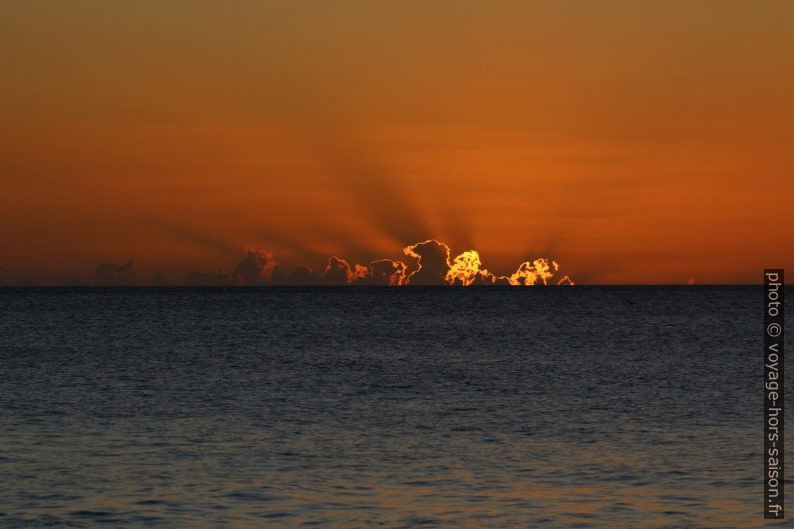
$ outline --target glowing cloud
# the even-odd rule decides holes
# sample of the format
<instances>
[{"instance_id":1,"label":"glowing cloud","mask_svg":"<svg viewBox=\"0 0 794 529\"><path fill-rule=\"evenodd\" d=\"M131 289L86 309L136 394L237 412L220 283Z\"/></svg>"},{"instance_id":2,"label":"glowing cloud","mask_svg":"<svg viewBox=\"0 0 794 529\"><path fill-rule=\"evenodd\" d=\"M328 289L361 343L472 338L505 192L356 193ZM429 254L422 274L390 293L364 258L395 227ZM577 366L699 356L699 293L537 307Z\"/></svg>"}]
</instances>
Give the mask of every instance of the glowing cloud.
<instances>
[{"instance_id":1,"label":"glowing cloud","mask_svg":"<svg viewBox=\"0 0 794 529\"><path fill-rule=\"evenodd\" d=\"M475 284L488 284L494 282L495 277L482 267L481 261L478 252L474 250L468 250L455 257L448 270L445 278L448 284L468 286Z\"/></svg>"},{"instance_id":2,"label":"glowing cloud","mask_svg":"<svg viewBox=\"0 0 794 529\"><path fill-rule=\"evenodd\" d=\"M435 239L429 239L403 248L405 255L415 260L412 267L401 261L384 258L371 261L369 265L351 264L346 259L333 255L329 257L322 272L315 274L309 266L297 266L290 274L281 271L272 253L251 249L246 250L245 256L229 274L221 271L195 272L188 275L187 283L197 285L215 285L220 284L243 285L367 285L378 286L433 285L469 286L488 285L522 286L545 285L574 285L574 281L567 275L557 278L560 266L555 261L543 258L522 262L514 273L508 276L499 276L489 272L484 266L477 250L467 250L452 258L449 246ZM101 277L108 283L115 284L132 279L132 262L119 266L105 263L97 272L97 278Z\"/></svg>"},{"instance_id":3,"label":"glowing cloud","mask_svg":"<svg viewBox=\"0 0 794 529\"><path fill-rule=\"evenodd\" d=\"M509 276L496 276L483 267L479 254L476 250L466 250L451 260L449 246L433 238L404 248L404 254L417 260L417 268L409 274L401 284L416 285L459 285L463 286L482 285L509 285L516 286L549 285L559 269L558 263L541 258L521 263L515 273ZM565 275L555 283L561 285L573 285L574 281L569 276Z\"/></svg>"},{"instance_id":4,"label":"glowing cloud","mask_svg":"<svg viewBox=\"0 0 794 529\"><path fill-rule=\"evenodd\" d=\"M541 258L531 261L522 262L516 272L509 277L509 281L511 285L522 285L527 286L541 284L547 285L549 281L559 269L559 265L554 261L549 262L546 258Z\"/></svg>"},{"instance_id":5,"label":"glowing cloud","mask_svg":"<svg viewBox=\"0 0 794 529\"><path fill-rule=\"evenodd\" d=\"M407 279L406 284L417 285L439 285L448 284L447 277L447 273L450 267L449 261L450 251L447 245L434 239L430 239L404 248L404 253L408 256L417 259L417 269L411 272Z\"/></svg>"}]
</instances>

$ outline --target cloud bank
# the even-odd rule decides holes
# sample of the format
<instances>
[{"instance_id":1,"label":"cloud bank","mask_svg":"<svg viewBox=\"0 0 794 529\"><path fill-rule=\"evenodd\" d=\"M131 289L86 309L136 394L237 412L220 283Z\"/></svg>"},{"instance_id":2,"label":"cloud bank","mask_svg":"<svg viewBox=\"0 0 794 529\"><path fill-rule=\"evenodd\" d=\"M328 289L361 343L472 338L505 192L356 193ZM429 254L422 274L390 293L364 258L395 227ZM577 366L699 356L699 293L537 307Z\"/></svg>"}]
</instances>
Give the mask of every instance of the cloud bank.
<instances>
[{"instance_id":1,"label":"cloud bank","mask_svg":"<svg viewBox=\"0 0 794 529\"><path fill-rule=\"evenodd\" d=\"M429 239L404 247L405 260L378 258L366 264L354 263L335 255L329 257L322 268L316 271L308 265L301 265L286 270L281 267L272 252L248 247L244 255L234 267L225 271L221 268L187 273L182 282L169 283L162 274L155 274L141 283L150 285L183 284L194 286L261 286L265 285L388 286L497 286L574 285L571 276L559 274L560 267L557 262L542 257L520 263L511 275L497 275L486 269L477 250L466 250L453 257L449 246L435 239ZM123 264L103 263L97 267L92 284L105 286L136 285L134 262L131 258Z\"/></svg>"}]
</instances>

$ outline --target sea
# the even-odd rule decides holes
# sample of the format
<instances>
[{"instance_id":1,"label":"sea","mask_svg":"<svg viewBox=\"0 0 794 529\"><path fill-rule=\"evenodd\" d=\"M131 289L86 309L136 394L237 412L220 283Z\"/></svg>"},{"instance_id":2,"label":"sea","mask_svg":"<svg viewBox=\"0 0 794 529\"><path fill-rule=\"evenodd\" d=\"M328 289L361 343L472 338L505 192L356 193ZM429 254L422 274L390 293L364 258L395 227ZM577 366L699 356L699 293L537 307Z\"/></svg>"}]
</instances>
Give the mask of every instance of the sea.
<instances>
[{"instance_id":1,"label":"sea","mask_svg":"<svg viewBox=\"0 0 794 529\"><path fill-rule=\"evenodd\" d=\"M0 290L0 527L371 528L768 528L763 517L763 286L576 286L513 288L402 287L122 288L7 288Z\"/></svg>"}]
</instances>

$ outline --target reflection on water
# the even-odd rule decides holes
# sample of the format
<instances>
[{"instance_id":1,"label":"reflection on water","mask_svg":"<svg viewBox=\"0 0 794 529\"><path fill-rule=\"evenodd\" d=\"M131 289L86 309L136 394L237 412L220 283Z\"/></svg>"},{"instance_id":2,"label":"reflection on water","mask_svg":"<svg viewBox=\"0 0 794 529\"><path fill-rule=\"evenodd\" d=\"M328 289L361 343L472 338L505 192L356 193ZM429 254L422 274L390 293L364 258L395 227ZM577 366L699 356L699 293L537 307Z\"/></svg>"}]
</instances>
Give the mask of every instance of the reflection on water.
<instances>
[{"instance_id":1,"label":"reflection on water","mask_svg":"<svg viewBox=\"0 0 794 529\"><path fill-rule=\"evenodd\" d=\"M133 290L4 290L0 299L0 527L34 526L313 527L762 527L760 465L759 294L750 288L583 288L518 290L389 289Z\"/></svg>"}]
</instances>

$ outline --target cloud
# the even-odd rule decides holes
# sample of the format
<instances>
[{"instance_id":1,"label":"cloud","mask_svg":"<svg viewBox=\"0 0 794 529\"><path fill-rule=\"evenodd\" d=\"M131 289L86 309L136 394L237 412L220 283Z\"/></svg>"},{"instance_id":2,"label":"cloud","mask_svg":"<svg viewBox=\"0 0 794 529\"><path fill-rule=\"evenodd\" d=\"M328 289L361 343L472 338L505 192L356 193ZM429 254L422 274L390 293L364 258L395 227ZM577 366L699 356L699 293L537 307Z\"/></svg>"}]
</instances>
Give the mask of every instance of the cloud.
<instances>
[{"instance_id":1,"label":"cloud","mask_svg":"<svg viewBox=\"0 0 794 529\"><path fill-rule=\"evenodd\" d=\"M245 256L237 265L233 270L231 274L231 280L233 284L244 285L262 285L268 283L271 279L277 267L277 264L271 252L264 252L253 249L248 249Z\"/></svg>"},{"instance_id":2,"label":"cloud","mask_svg":"<svg viewBox=\"0 0 794 529\"><path fill-rule=\"evenodd\" d=\"M571 286L575 285L575 283L572 278L570 278L567 274L557 281L557 285L567 285Z\"/></svg>"},{"instance_id":3,"label":"cloud","mask_svg":"<svg viewBox=\"0 0 794 529\"><path fill-rule=\"evenodd\" d=\"M148 284L155 286L164 286L168 284L166 277L161 273L155 273L149 277Z\"/></svg>"},{"instance_id":4,"label":"cloud","mask_svg":"<svg viewBox=\"0 0 794 529\"><path fill-rule=\"evenodd\" d=\"M351 264L345 259L335 256L330 256L318 283L326 285L393 286L405 284L407 267L404 262L388 259L380 259L373 261L367 266L359 264ZM303 279L309 279L305 275Z\"/></svg>"},{"instance_id":5,"label":"cloud","mask_svg":"<svg viewBox=\"0 0 794 529\"><path fill-rule=\"evenodd\" d=\"M195 286L236 285L354 285L392 286L411 285L443 285L464 286L497 285L527 286L536 285L574 285L573 280L568 275L558 277L559 266L557 262L544 258L525 261L510 276L497 276L484 268L479 252L467 249L452 259L450 249L446 244L435 239L429 239L403 248L405 255L416 260L411 266L402 261L385 258L371 261L368 265L352 264L344 258L334 255L329 257L321 273L314 272L311 267L305 265L297 266L287 274L281 270L272 252L248 248L243 257L229 273L220 269L201 272L194 271L186 275L184 283ZM103 263L98 266L94 278L94 284L113 286L135 284L134 260L130 259L125 264ZM163 274L153 274L145 284L162 285L167 283Z\"/></svg>"},{"instance_id":6,"label":"cloud","mask_svg":"<svg viewBox=\"0 0 794 529\"><path fill-rule=\"evenodd\" d=\"M135 284L135 274L133 269L134 261L130 258L126 263L119 265L108 262L100 264L97 268L94 276L95 284L105 286L112 286L131 285Z\"/></svg>"},{"instance_id":7,"label":"cloud","mask_svg":"<svg viewBox=\"0 0 794 529\"><path fill-rule=\"evenodd\" d=\"M328 261L322 276L322 283L330 285L345 285L350 283L352 278L352 273L351 268L347 261L339 258L335 256L331 256Z\"/></svg>"},{"instance_id":8,"label":"cloud","mask_svg":"<svg viewBox=\"0 0 794 529\"><path fill-rule=\"evenodd\" d=\"M516 271L511 276L496 276L483 267L479 254L476 250L466 250L451 260L449 246L434 239L430 239L404 248L404 254L417 259L417 268L410 273L403 284L414 285L458 285L462 286L485 285L500 285L525 286L554 284L552 281L559 269L558 263L541 258L521 263ZM555 283L561 285L574 285L573 279L566 275Z\"/></svg>"},{"instance_id":9,"label":"cloud","mask_svg":"<svg viewBox=\"0 0 794 529\"><path fill-rule=\"evenodd\" d=\"M520 264L516 272L509 277L509 281L511 285L522 286L528 286L540 284L547 285L549 280L553 277L560 267L555 261L550 261L544 258L540 258L533 261L526 261Z\"/></svg>"},{"instance_id":10,"label":"cloud","mask_svg":"<svg viewBox=\"0 0 794 529\"><path fill-rule=\"evenodd\" d=\"M187 274L185 279L186 285L197 286L217 286L230 284L230 274L224 273L219 269L215 271L210 270L202 272L195 271Z\"/></svg>"},{"instance_id":11,"label":"cloud","mask_svg":"<svg viewBox=\"0 0 794 529\"><path fill-rule=\"evenodd\" d=\"M449 259L450 251L447 245L434 239L430 239L425 241L408 246L404 249L404 253L408 256L417 259L417 269L412 271L409 275L406 284L415 285L442 285L447 284L446 275L450 268Z\"/></svg>"},{"instance_id":12,"label":"cloud","mask_svg":"<svg viewBox=\"0 0 794 529\"><path fill-rule=\"evenodd\" d=\"M369 271L368 267L359 264L351 265L344 259L335 256L331 256L328 261L322 276L322 283L329 285L344 285L351 284L358 280L366 280L369 276Z\"/></svg>"},{"instance_id":13,"label":"cloud","mask_svg":"<svg viewBox=\"0 0 794 529\"><path fill-rule=\"evenodd\" d=\"M255 224L252 229L256 238L261 244L265 244L269 247L275 246L277 249L285 251L289 254L300 256L302 258L318 262L325 259L327 255L320 252L308 245L291 237L285 235L279 230L271 230Z\"/></svg>"},{"instance_id":14,"label":"cloud","mask_svg":"<svg viewBox=\"0 0 794 529\"><path fill-rule=\"evenodd\" d=\"M314 285L318 283L317 278L312 269L309 266L299 265L282 280L289 285Z\"/></svg>"},{"instance_id":15,"label":"cloud","mask_svg":"<svg viewBox=\"0 0 794 529\"><path fill-rule=\"evenodd\" d=\"M467 250L454 258L453 262L449 264L449 268L444 278L448 284L455 285L469 286L474 284L481 285L494 284L495 277L483 267L478 252L474 250Z\"/></svg>"},{"instance_id":16,"label":"cloud","mask_svg":"<svg viewBox=\"0 0 794 529\"><path fill-rule=\"evenodd\" d=\"M389 259L381 259L370 262L368 276L357 281L357 283L363 284L385 286L397 286L405 284L407 277L407 267L405 263Z\"/></svg>"}]
</instances>

